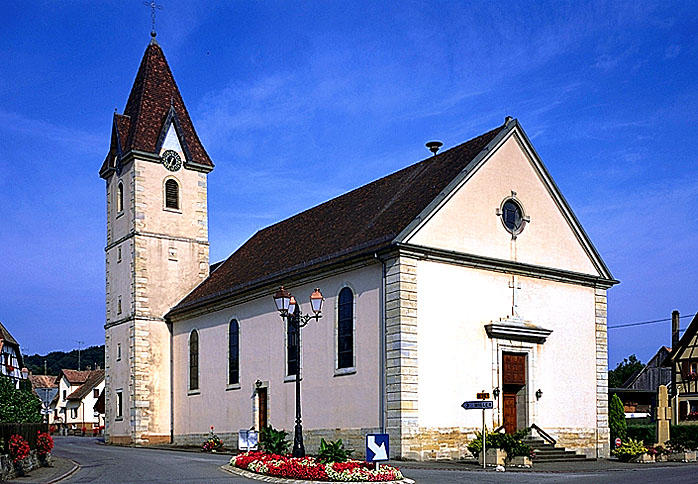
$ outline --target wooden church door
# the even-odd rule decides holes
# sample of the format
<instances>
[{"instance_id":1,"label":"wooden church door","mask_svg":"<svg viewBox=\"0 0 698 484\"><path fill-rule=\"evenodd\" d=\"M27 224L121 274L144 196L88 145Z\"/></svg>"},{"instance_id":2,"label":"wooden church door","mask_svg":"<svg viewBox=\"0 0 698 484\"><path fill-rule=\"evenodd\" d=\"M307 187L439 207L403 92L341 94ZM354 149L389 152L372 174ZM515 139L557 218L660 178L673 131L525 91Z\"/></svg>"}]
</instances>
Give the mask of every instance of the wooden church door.
<instances>
[{"instance_id":1,"label":"wooden church door","mask_svg":"<svg viewBox=\"0 0 698 484\"><path fill-rule=\"evenodd\" d=\"M515 393L505 393L503 396L503 421L506 433L515 433L517 429L517 413L516 402L517 398Z\"/></svg>"},{"instance_id":2,"label":"wooden church door","mask_svg":"<svg viewBox=\"0 0 698 484\"><path fill-rule=\"evenodd\" d=\"M503 422L506 433L515 433L519 427L525 425L525 418L524 414L525 408L517 409L517 400L521 399L523 404L525 401L526 385L527 381L526 376L526 354L503 353L502 357L503 409ZM523 422L519 422L518 419L521 412Z\"/></svg>"}]
</instances>

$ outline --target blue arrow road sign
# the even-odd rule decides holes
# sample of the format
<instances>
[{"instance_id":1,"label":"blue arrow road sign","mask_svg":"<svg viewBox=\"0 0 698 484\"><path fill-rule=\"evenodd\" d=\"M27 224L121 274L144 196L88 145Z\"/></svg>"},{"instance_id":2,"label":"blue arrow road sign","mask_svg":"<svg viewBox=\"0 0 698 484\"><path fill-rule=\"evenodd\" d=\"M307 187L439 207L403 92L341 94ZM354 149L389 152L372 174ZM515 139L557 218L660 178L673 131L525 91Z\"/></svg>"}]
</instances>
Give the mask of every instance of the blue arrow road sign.
<instances>
[{"instance_id":1,"label":"blue arrow road sign","mask_svg":"<svg viewBox=\"0 0 698 484\"><path fill-rule=\"evenodd\" d=\"M366 434L366 462L377 462L389 460L389 434Z\"/></svg>"},{"instance_id":2,"label":"blue arrow road sign","mask_svg":"<svg viewBox=\"0 0 698 484\"><path fill-rule=\"evenodd\" d=\"M493 409L493 401L467 401L462 403L462 407L467 410L470 409Z\"/></svg>"}]
</instances>

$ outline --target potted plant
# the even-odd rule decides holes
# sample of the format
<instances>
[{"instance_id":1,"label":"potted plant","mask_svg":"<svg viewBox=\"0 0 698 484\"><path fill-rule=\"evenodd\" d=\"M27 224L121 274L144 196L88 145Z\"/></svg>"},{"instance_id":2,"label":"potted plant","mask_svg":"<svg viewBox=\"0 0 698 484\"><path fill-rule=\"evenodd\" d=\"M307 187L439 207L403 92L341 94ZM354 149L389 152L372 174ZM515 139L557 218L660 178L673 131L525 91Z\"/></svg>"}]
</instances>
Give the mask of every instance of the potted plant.
<instances>
[{"instance_id":1,"label":"potted plant","mask_svg":"<svg viewBox=\"0 0 698 484\"><path fill-rule=\"evenodd\" d=\"M37 437L37 452L40 461L42 465L46 466L50 465L50 461L51 451L54 446L54 442L52 438L48 432L43 432L39 431Z\"/></svg>"},{"instance_id":2,"label":"potted plant","mask_svg":"<svg viewBox=\"0 0 698 484\"><path fill-rule=\"evenodd\" d=\"M24 460L30 455L30 450L28 442L20 435L15 434L10 437L9 444L9 452L17 475L22 476L26 473L23 464Z\"/></svg>"}]
</instances>

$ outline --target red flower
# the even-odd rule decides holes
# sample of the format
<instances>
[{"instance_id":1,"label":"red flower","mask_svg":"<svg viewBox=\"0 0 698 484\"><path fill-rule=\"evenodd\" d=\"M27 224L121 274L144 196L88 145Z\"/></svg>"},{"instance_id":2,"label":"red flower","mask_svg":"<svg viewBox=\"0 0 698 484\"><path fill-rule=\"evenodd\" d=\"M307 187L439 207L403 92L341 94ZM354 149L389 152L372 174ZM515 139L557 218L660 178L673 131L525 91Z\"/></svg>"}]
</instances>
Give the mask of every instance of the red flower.
<instances>
[{"instance_id":1,"label":"red flower","mask_svg":"<svg viewBox=\"0 0 698 484\"><path fill-rule=\"evenodd\" d=\"M13 461L16 464L20 462L24 459L29 456L30 450L28 442L20 435L15 434L10 437L9 446L9 451Z\"/></svg>"},{"instance_id":2,"label":"red flower","mask_svg":"<svg viewBox=\"0 0 698 484\"><path fill-rule=\"evenodd\" d=\"M45 456L49 454L54 446L54 442L51 436L47 432L43 432L39 431L37 438L37 451L40 456Z\"/></svg>"}]
</instances>

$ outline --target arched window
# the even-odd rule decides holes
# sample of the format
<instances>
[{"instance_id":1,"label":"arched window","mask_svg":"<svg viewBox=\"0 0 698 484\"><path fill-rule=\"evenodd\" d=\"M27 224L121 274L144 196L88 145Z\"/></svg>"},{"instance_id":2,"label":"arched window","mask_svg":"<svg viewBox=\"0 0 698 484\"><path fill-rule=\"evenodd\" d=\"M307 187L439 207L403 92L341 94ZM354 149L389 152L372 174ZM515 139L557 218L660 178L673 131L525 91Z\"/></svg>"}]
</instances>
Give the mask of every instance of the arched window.
<instances>
[{"instance_id":1,"label":"arched window","mask_svg":"<svg viewBox=\"0 0 698 484\"><path fill-rule=\"evenodd\" d=\"M353 304L354 296L352 290L345 286L339 293L338 302L338 323L337 364L338 369L354 367L353 332L354 334L354 309Z\"/></svg>"},{"instance_id":2,"label":"arched window","mask_svg":"<svg viewBox=\"0 0 698 484\"><path fill-rule=\"evenodd\" d=\"M286 319L287 321L287 375L289 376L297 374L299 365L299 338L297 334L297 329L295 324L290 317Z\"/></svg>"},{"instance_id":3,"label":"arched window","mask_svg":"<svg viewBox=\"0 0 698 484\"><path fill-rule=\"evenodd\" d=\"M116 204L116 209L117 213L121 213L123 210L123 194L124 196L123 183L119 181L117 189Z\"/></svg>"},{"instance_id":4,"label":"arched window","mask_svg":"<svg viewBox=\"0 0 698 484\"><path fill-rule=\"evenodd\" d=\"M228 384L239 384L239 325L238 320L234 319L229 322L229 339L228 343L229 347L228 376Z\"/></svg>"},{"instance_id":5,"label":"arched window","mask_svg":"<svg viewBox=\"0 0 698 484\"><path fill-rule=\"evenodd\" d=\"M179 201L179 186L177 182L173 179L168 179L165 183L165 207L178 210L180 206Z\"/></svg>"},{"instance_id":6,"label":"arched window","mask_svg":"<svg viewBox=\"0 0 698 484\"><path fill-rule=\"evenodd\" d=\"M199 339L197 330L191 330L189 341L189 390L195 390L199 389Z\"/></svg>"}]
</instances>

